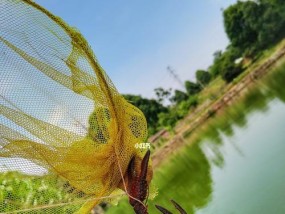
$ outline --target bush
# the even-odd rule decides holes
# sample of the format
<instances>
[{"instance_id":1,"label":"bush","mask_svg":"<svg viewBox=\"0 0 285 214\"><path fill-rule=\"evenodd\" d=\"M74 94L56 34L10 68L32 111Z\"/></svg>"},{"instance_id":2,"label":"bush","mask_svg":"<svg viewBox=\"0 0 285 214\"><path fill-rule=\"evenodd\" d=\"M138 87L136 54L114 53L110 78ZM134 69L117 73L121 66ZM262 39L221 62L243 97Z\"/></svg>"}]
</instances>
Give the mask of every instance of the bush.
<instances>
[{"instance_id":1,"label":"bush","mask_svg":"<svg viewBox=\"0 0 285 214\"><path fill-rule=\"evenodd\" d=\"M176 104L188 99L188 95L184 92L179 90L175 90L174 93L174 95L171 99L171 101L175 102Z\"/></svg>"},{"instance_id":2,"label":"bush","mask_svg":"<svg viewBox=\"0 0 285 214\"><path fill-rule=\"evenodd\" d=\"M168 113L161 113L158 115L159 119L158 123L161 128L171 129L175 126L176 122L184 117L188 114L191 107L196 107L198 104L198 100L197 96L191 96L186 100L182 101L178 104L170 109Z\"/></svg>"},{"instance_id":3,"label":"bush","mask_svg":"<svg viewBox=\"0 0 285 214\"><path fill-rule=\"evenodd\" d=\"M197 96L190 96L188 100L181 102L177 107L177 112L178 116L182 118L188 114L191 107L196 107L198 104L198 100Z\"/></svg>"},{"instance_id":4,"label":"bush","mask_svg":"<svg viewBox=\"0 0 285 214\"><path fill-rule=\"evenodd\" d=\"M194 95L200 92L202 88L200 84L189 81L185 81L185 87L188 94L189 95Z\"/></svg>"},{"instance_id":5,"label":"bush","mask_svg":"<svg viewBox=\"0 0 285 214\"><path fill-rule=\"evenodd\" d=\"M230 82L240 74L243 72L243 69L241 65L237 65L231 64L233 65L230 65L223 70L221 76L222 74L222 78L228 83Z\"/></svg>"},{"instance_id":6,"label":"bush","mask_svg":"<svg viewBox=\"0 0 285 214\"><path fill-rule=\"evenodd\" d=\"M167 113L163 113L165 112L159 114L158 116L159 118L158 123L161 128L164 128L169 130L173 129L173 128L178 120L182 118L176 113L178 112L172 109Z\"/></svg>"},{"instance_id":7,"label":"bush","mask_svg":"<svg viewBox=\"0 0 285 214\"><path fill-rule=\"evenodd\" d=\"M207 85L211 80L211 74L207 71L201 70L197 70L195 76L196 74L196 78L197 82L203 86Z\"/></svg>"}]
</instances>

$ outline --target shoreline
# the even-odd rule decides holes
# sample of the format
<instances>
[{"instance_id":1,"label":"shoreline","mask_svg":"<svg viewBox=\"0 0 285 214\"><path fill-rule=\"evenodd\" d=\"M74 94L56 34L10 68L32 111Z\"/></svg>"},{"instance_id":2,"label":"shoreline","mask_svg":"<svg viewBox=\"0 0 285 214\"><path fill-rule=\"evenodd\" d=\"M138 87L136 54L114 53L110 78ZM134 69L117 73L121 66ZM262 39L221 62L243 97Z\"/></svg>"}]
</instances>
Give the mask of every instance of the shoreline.
<instances>
[{"instance_id":1,"label":"shoreline","mask_svg":"<svg viewBox=\"0 0 285 214\"><path fill-rule=\"evenodd\" d=\"M250 71L236 83L231 83L228 87L227 92L222 95L217 99L211 102L202 103L194 113L190 114L180 121L178 123L174 129L175 131L175 136L167 140L162 147L158 148L152 156L152 163L154 170L160 166L168 157L178 150L184 145L186 145L184 138L190 135L194 131L206 122L213 114L217 114L225 108L230 106L241 96L246 92L248 88L254 84L260 79L265 76L272 71L280 64L284 61L285 51L285 46L283 43L282 47L275 51L263 62L256 68L254 68ZM153 137L156 140L166 133L161 131Z\"/></svg>"}]
</instances>

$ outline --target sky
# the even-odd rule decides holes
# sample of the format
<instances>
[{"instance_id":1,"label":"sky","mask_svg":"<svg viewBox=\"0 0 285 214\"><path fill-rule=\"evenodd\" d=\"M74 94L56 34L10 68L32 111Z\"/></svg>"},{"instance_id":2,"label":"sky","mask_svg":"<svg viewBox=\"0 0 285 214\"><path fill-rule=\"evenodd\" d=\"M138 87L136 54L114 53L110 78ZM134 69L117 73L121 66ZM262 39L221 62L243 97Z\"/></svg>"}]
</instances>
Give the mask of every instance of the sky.
<instances>
[{"instance_id":1,"label":"sky","mask_svg":"<svg viewBox=\"0 0 285 214\"><path fill-rule=\"evenodd\" d=\"M150 1L126 0L116 1L106 0L102 1L96 0L34 0L39 4L54 14L60 17L70 25L79 29L91 46L98 60L117 88L120 93L139 94L147 98L155 97L154 89L160 87L178 89L182 89L181 84L170 75L166 68L170 66L181 81L190 80L195 81L195 70L200 69L207 69L213 60L213 53L217 50L223 50L229 43L223 28L222 9L236 2L235 0L182 0L178 1L170 0L154 0Z\"/></svg>"}]
</instances>

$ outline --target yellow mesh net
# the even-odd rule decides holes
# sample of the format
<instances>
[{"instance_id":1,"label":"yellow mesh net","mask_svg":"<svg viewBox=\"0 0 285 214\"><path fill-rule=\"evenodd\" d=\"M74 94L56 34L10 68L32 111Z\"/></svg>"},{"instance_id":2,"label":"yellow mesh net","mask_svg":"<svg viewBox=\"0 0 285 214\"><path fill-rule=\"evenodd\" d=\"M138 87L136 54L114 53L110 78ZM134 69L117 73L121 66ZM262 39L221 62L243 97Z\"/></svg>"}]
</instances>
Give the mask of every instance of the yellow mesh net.
<instances>
[{"instance_id":1,"label":"yellow mesh net","mask_svg":"<svg viewBox=\"0 0 285 214\"><path fill-rule=\"evenodd\" d=\"M1 135L0 144L0 213L90 213L91 209L101 201L121 195L117 190L124 189L123 181L130 161L135 156L136 164L135 169L139 170L139 165L146 151L135 148L136 144L144 142L147 137L147 126L145 118L141 111L127 102L117 91L111 81L98 63L87 42L77 30L70 27L59 18L53 15L30 0L0 0L0 131ZM151 167L149 166L148 182L151 178Z\"/></svg>"}]
</instances>

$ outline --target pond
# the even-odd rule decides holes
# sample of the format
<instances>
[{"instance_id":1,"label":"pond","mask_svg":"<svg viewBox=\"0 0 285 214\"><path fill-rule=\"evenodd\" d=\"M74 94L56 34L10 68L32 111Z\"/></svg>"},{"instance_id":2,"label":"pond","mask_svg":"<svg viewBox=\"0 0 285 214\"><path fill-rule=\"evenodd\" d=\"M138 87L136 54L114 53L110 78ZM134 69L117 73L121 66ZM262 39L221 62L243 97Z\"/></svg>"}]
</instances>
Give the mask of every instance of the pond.
<instances>
[{"instance_id":1,"label":"pond","mask_svg":"<svg viewBox=\"0 0 285 214\"><path fill-rule=\"evenodd\" d=\"M285 213L285 132L285 67L281 67L261 81L257 81L255 85L231 107L214 116L195 133L184 139L186 146L168 160L155 172L153 181L158 188L158 195L153 201L149 201L149 213L160 213L155 209L154 204L158 204L168 209L174 213L178 213L169 200L174 198L188 213L205 214L211 213L228 214L251 214L255 213L262 214L272 213L277 214ZM117 207L110 208L107 213L133 213L126 200L119 203Z\"/></svg>"}]
</instances>

